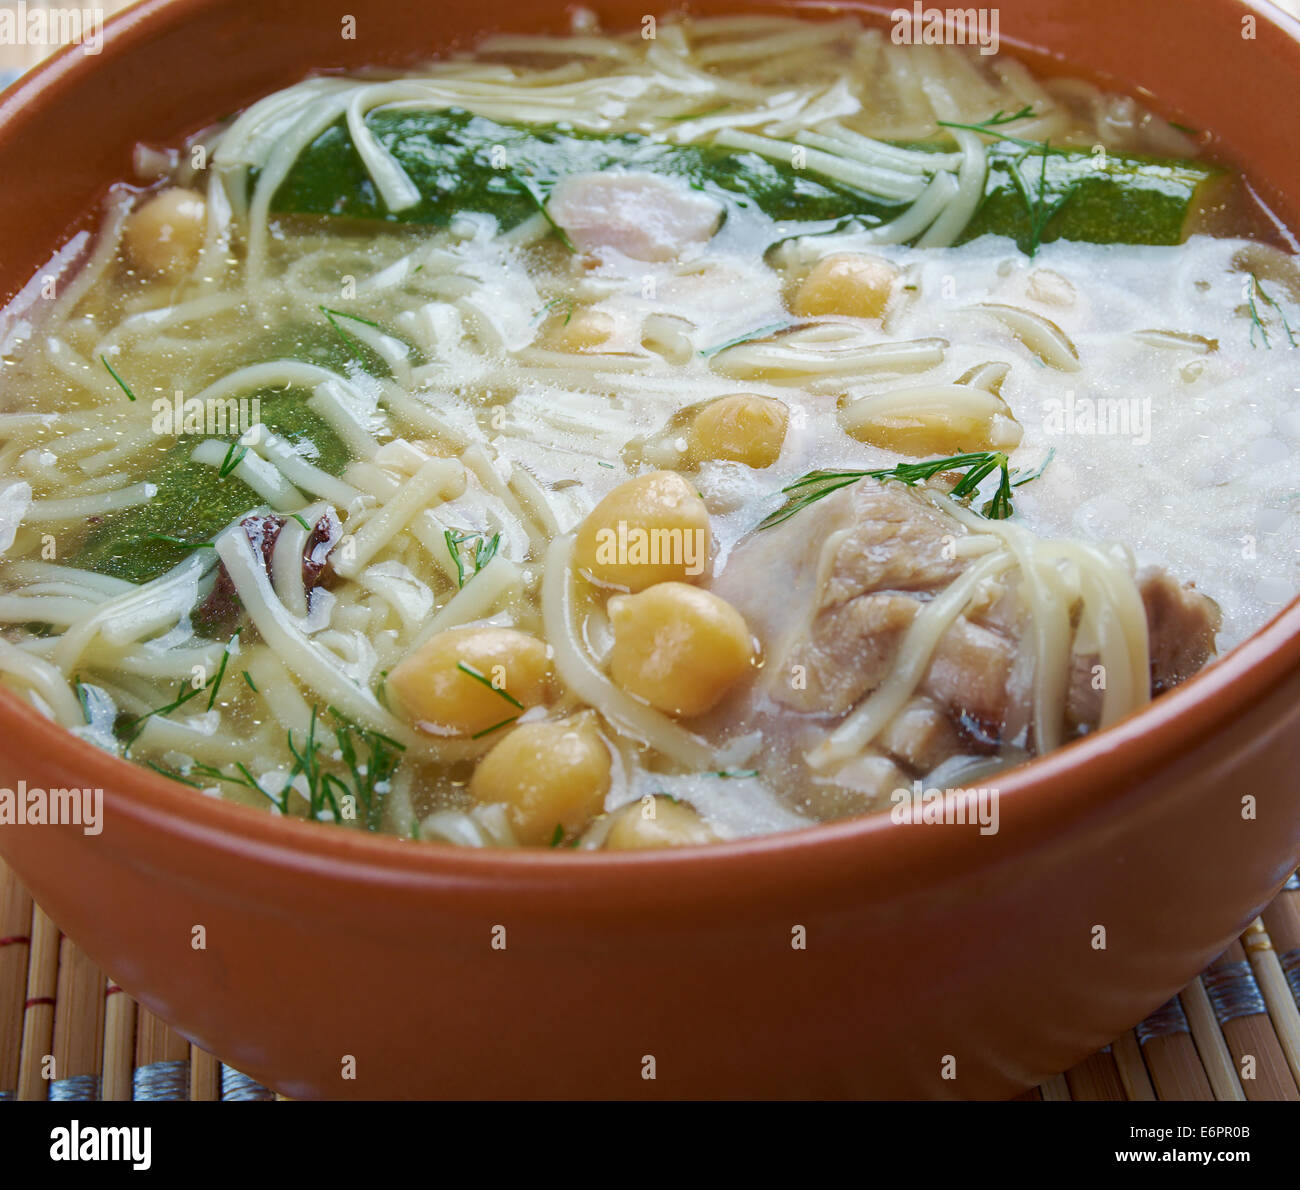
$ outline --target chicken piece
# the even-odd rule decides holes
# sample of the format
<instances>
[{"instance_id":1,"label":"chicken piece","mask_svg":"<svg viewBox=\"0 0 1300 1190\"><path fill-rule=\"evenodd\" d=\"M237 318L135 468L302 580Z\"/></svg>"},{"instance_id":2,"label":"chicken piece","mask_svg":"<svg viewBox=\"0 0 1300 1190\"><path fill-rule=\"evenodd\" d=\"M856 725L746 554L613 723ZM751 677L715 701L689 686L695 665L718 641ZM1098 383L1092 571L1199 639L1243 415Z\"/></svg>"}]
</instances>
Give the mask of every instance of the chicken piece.
<instances>
[{"instance_id":1,"label":"chicken piece","mask_svg":"<svg viewBox=\"0 0 1300 1190\"><path fill-rule=\"evenodd\" d=\"M720 224L724 209L717 201L674 180L646 172L634 171L576 175L562 179L552 191L547 213L580 250L588 253L610 248L634 260L659 263L676 259L713 237Z\"/></svg>"},{"instance_id":2,"label":"chicken piece","mask_svg":"<svg viewBox=\"0 0 1300 1190\"><path fill-rule=\"evenodd\" d=\"M767 662L759 682L741 696L747 706L722 709L780 738L774 745L787 758L798 757L890 676L903 640L917 615L972 564L956 546L971 534L964 525L902 485L865 478L774 528L753 535L734 549L712 587L739 610L761 642ZM809 779L817 787L829 780L861 794L909 773L923 776L951 757L996 754L1009 745L1024 745L1026 673L1017 671L1016 661L1027 612L1012 580L987 579L940 638L911 699L856 762ZM1212 600L1157 569L1138 576L1149 625L1152 692L1157 694L1191 677L1213 655L1220 614ZM1094 688L1094 656L1072 657L1066 711L1066 739L1088 732L1100 723L1104 691ZM806 796L810 782L792 773L790 784ZM797 728L783 726L797 712Z\"/></svg>"},{"instance_id":3,"label":"chicken piece","mask_svg":"<svg viewBox=\"0 0 1300 1190\"><path fill-rule=\"evenodd\" d=\"M1180 584L1166 572L1157 568L1147 568L1138 574L1138 587L1145 607L1148 629L1152 696L1157 696L1181 684L1200 671L1215 653L1215 639L1222 622L1221 610L1214 601L1197 590L1193 584ZM1096 655L1074 655L1069 681L1066 711L1067 724L1079 734L1095 728L1100 720L1104 690L1099 687Z\"/></svg>"},{"instance_id":4,"label":"chicken piece","mask_svg":"<svg viewBox=\"0 0 1300 1190\"><path fill-rule=\"evenodd\" d=\"M1138 582L1146 611L1150 638L1151 689L1153 695L1158 695L1182 683L1199 671L1215 653L1215 639L1222 622L1222 614L1217 604L1190 584L1180 584L1164 571L1152 568L1139 573Z\"/></svg>"},{"instance_id":5,"label":"chicken piece","mask_svg":"<svg viewBox=\"0 0 1300 1190\"><path fill-rule=\"evenodd\" d=\"M940 705L928 697L922 696L910 701L887 726L877 741L878 746L886 753L907 765L913 772L926 773L932 771L945 759L962 751L963 743L958 727Z\"/></svg>"},{"instance_id":6,"label":"chicken piece","mask_svg":"<svg viewBox=\"0 0 1300 1190\"><path fill-rule=\"evenodd\" d=\"M787 653L784 669L790 678L773 689L773 699L797 710L815 713L843 713L881 683L888 674L901 641L920 607L916 599L905 594L866 594L821 611L811 631Z\"/></svg>"},{"instance_id":7,"label":"chicken piece","mask_svg":"<svg viewBox=\"0 0 1300 1190\"><path fill-rule=\"evenodd\" d=\"M994 743L1001 737L1008 699L1007 690L1016 643L991 628L963 617L959 617L939 641L921 687L951 713L974 738L986 744Z\"/></svg>"},{"instance_id":8,"label":"chicken piece","mask_svg":"<svg viewBox=\"0 0 1300 1190\"><path fill-rule=\"evenodd\" d=\"M866 479L850 488L852 524L845 536L836 542L836 554L826 587L823 604L830 607L869 591L932 592L945 587L965 569L966 562L957 558L954 547L957 538L967 536L967 530L955 520L920 500L903 484Z\"/></svg>"}]
</instances>

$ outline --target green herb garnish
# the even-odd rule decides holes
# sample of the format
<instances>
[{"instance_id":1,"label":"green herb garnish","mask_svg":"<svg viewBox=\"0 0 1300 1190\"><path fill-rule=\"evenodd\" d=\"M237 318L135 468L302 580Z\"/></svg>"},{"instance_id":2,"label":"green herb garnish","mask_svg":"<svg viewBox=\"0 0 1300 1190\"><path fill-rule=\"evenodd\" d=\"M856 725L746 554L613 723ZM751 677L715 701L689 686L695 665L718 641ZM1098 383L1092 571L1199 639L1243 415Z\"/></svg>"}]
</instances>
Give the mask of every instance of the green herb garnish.
<instances>
[{"instance_id":1,"label":"green herb garnish","mask_svg":"<svg viewBox=\"0 0 1300 1190\"><path fill-rule=\"evenodd\" d=\"M578 250L565 230L556 222L547 209L545 203L527 181L515 175L513 180L519 188L529 199L546 221L568 251L573 254L578 254Z\"/></svg>"},{"instance_id":2,"label":"green herb garnish","mask_svg":"<svg viewBox=\"0 0 1300 1190\"><path fill-rule=\"evenodd\" d=\"M208 711L213 709L231 654L231 649L239 635L240 630L238 628L223 651L217 672L211 684L211 691L207 705Z\"/></svg>"},{"instance_id":3,"label":"green herb garnish","mask_svg":"<svg viewBox=\"0 0 1300 1190\"><path fill-rule=\"evenodd\" d=\"M180 547L189 549L208 548L215 548L215 543L210 541L203 541L195 542L160 533L151 533L144 535L144 539L160 541Z\"/></svg>"},{"instance_id":4,"label":"green herb garnish","mask_svg":"<svg viewBox=\"0 0 1300 1190\"><path fill-rule=\"evenodd\" d=\"M248 452L248 446L240 446L237 440L230 444L222 463L218 469L218 477L224 479L229 477L243 461Z\"/></svg>"},{"instance_id":5,"label":"green herb garnish","mask_svg":"<svg viewBox=\"0 0 1300 1190\"><path fill-rule=\"evenodd\" d=\"M559 296L544 302L536 317L539 320L563 305L566 311L562 326L568 327L576 308L575 302L572 297Z\"/></svg>"},{"instance_id":6,"label":"green herb garnish","mask_svg":"<svg viewBox=\"0 0 1300 1190\"><path fill-rule=\"evenodd\" d=\"M476 740L491 734L517 721L518 716L513 716L473 734L470 738Z\"/></svg>"},{"instance_id":7,"label":"green herb garnish","mask_svg":"<svg viewBox=\"0 0 1300 1190\"><path fill-rule=\"evenodd\" d=\"M383 798L388 791L387 786L400 763L405 746L382 733L356 725L348 721L337 710L329 709L335 721L334 732L337 746L348 772L351 788L364 810L363 823L372 831L379 829ZM341 788L345 788L337 778L328 778Z\"/></svg>"},{"instance_id":8,"label":"green herb garnish","mask_svg":"<svg viewBox=\"0 0 1300 1190\"><path fill-rule=\"evenodd\" d=\"M825 497L864 478L896 481L913 486L946 471L965 471L965 475L949 493L954 499L966 499L974 494L983 480L995 471L1001 471L999 484L994 496L978 510L989 519L1005 519L1013 514L1012 489L1039 476L1051 460L1052 454L1037 471L1013 482L1007 454L999 451L969 453L915 463L900 464L892 468L871 470L821 470L808 473L781 490L787 502L759 523L758 529L766 529L781 523Z\"/></svg>"},{"instance_id":9,"label":"green herb garnish","mask_svg":"<svg viewBox=\"0 0 1300 1190\"><path fill-rule=\"evenodd\" d=\"M1035 257L1048 224L1076 193L1080 181L1074 181L1055 202L1047 200L1047 167L1051 149L1050 141L1037 142L999 131L1000 126L1036 116L1033 106L1027 105L1017 112L1008 114L1000 110L987 120L974 124L937 120L939 127L965 130L989 136L1021 147L1025 152L1007 162L1007 171L1025 207L1029 222L1027 255ZM1024 164L1032 156L1040 157L1041 163L1036 192L1032 192L1021 169Z\"/></svg>"},{"instance_id":10,"label":"green herb garnish","mask_svg":"<svg viewBox=\"0 0 1300 1190\"><path fill-rule=\"evenodd\" d=\"M730 340L699 352L701 356L707 358L717 354L729 348L754 340L766 337L778 331L787 329L790 324L786 322L779 322L760 327Z\"/></svg>"},{"instance_id":11,"label":"green herb garnish","mask_svg":"<svg viewBox=\"0 0 1300 1190\"><path fill-rule=\"evenodd\" d=\"M1009 172L1013 182L1025 205L1030 225L1027 255L1033 257L1042 243L1043 235L1049 222L1077 192L1079 181L1072 182L1057 200L1049 203L1047 199L1047 167L1050 142L1043 142L1040 155L1041 165L1036 194L1031 194L1021 170L1021 165L1031 154L1027 154L1009 163Z\"/></svg>"},{"instance_id":12,"label":"green herb garnish","mask_svg":"<svg viewBox=\"0 0 1300 1190\"><path fill-rule=\"evenodd\" d=\"M347 351L365 370L369 371L368 362L361 349L362 346L356 338L341 327L337 320L342 317L371 327L382 332L382 328L376 323L363 317L329 308L322 304L319 308L322 312Z\"/></svg>"},{"instance_id":13,"label":"green herb garnish","mask_svg":"<svg viewBox=\"0 0 1300 1190\"><path fill-rule=\"evenodd\" d=\"M130 401L134 402L136 399L135 395L127 384L109 362L105 356L101 354L100 358L102 363L116 382L126 395Z\"/></svg>"},{"instance_id":14,"label":"green herb garnish","mask_svg":"<svg viewBox=\"0 0 1300 1190\"><path fill-rule=\"evenodd\" d=\"M92 722L89 706L89 690L78 675L74 682L74 690L83 715L84 722L88 725Z\"/></svg>"},{"instance_id":15,"label":"green herb garnish","mask_svg":"<svg viewBox=\"0 0 1300 1190\"><path fill-rule=\"evenodd\" d=\"M525 709L524 705L520 702L505 689L497 686L484 674L470 666L458 661L456 665L458 669L494 692L521 711Z\"/></svg>"},{"instance_id":16,"label":"green herb garnish","mask_svg":"<svg viewBox=\"0 0 1300 1190\"><path fill-rule=\"evenodd\" d=\"M124 723L119 730L119 739L124 732L131 732L123 741L123 752L126 754L144 729L149 719L169 714L184 705L207 688L207 682L197 688L185 680L180 683L181 692L173 701L163 706L151 710Z\"/></svg>"},{"instance_id":17,"label":"green herb garnish","mask_svg":"<svg viewBox=\"0 0 1300 1190\"><path fill-rule=\"evenodd\" d=\"M368 830L378 830L386 787L400 763L405 746L379 732L360 727L348 720L332 707L327 709L333 720L336 749L346 772L345 778L326 770L320 756L324 744L317 734L319 710L313 707L308 729L301 747L295 742L293 730L286 732L287 744L295 763L278 796L273 796L262 787L242 763L236 763L234 775L208 765L195 764L192 770L221 781L252 789L270 801L285 816L289 815L291 794L295 792L294 781L301 775L307 787L308 817L315 818L328 807L338 822L344 820L336 793L352 798L358 803L361 820Z\"/></svg>"},{"instance_id":18,"label":"green herb garnish","mask_svg":"<svg viewBox=\"0 0 1300 1190\"><path fill-rule=\"evenodd\" d=\"M1265 304L1275 309L1291 348L1297 347L1296 338L1281 305L1264 289L1256 274L1250 273L1251 289L1248 301L1252 322L1250 341L1255 346L1255 334L1258 329L1266 349L1272 349L1266 326L1260 314L1255 298L1257 293Z\"/></svg>"},{"instance_id":19,"label":"green herb garnish","mask_svg":"<svg viewBox=\"0 0 1300 1190\"><path fill-rule=\"evenodd\" d=\"M191 765L190 771L213 780L235 785L252 790L271 802L284 816L288 816L289 796L293 791L291 786L287 781L278 797L267 792L253 776L242 762L235 762L236 775L231 775L216 767L202 762L196 762Z\"/></svg>"},{"instance_id":20,"label":"green herb garnish","mask_svg":"<svg viewBox=\"0 0 1300 1190\"><path fill-rule=\"evenodd\" d=\"M444 531L444 537L448 550L457 570L458 587L463 588L467 580L465 561L460 547L464 544L472 541L476 542L472 554L475 569L470 578L480 572L497 553L500 545L501 533L497 532L490 540L485 533L468 533L458 534L449 529Z\"/></svg>"},{"instance_id":21,"label":"green herb garnish","mask_svg":"<svg viewBox=\"0 0 1300 1190\"><path fill-rule=\"evenodd\" d=\"M1039 143L997 131L1000 126L1032 118L1036 115L1032 105L1027 105L1014 113L1006 113L1000 109L991 117L978 123L964 123L940 120L936 123L942 127L969 131L995 137L1031 149L1041 148Z\"/></svg>"},{"instance_id":22,"label":"green herb garnish","mask_svg":"<svg viewBox=\"0 0 1300 1190\"><path fill-rule=\"evenodd\" d=\"M167 767L146 759L145 765L159 774L197 790L205 788L199 783L191 780L179 773Z\"/></svg>"}]
</instances>

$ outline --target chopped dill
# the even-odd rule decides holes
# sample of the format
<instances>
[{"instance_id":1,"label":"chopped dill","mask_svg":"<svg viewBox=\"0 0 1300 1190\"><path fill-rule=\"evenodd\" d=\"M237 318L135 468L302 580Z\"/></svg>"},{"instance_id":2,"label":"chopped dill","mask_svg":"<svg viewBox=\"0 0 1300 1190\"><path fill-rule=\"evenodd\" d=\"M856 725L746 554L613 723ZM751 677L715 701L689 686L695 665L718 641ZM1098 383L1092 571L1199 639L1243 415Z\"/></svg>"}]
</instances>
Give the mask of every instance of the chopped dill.
<instances>
[{"instance_id":1,"label":"chopped dill","mask_svg":"<svg viewBox=\"0 0 1300 1190\"><path fill-rule=\"evenodd\" d=\"M345 318L371 327L382 332L383 328L373 321L357 315L329 308L322 304L319 308L322 312L347 351L361 366L364 370L369 371L368 362L362 351L360 342L339 325L338 318Z\"/></svg>"},{"instance_id":2,"label":"chopped dill","mask_svg":"<svg viewBox=\"0 0 1300 1190\"><path fill-rule=\"evenodd\" d=\"M556 222L547 209L546 204L526 180L516 176L514 180L522 192L528 197L568 251L573 254L578 254L578 250L565 230Z\"/></svg>"},{"instance_id":3,"label":"chopped dill","mask_svg":"<svg viewBox=\"0 0 1300 1190\"><path fill-rule=\"evenodd\" d=\"M254 693L258 693L258 689L253 679L247 670L242 670L242 677L247 685Z\"/></svg>"},{"instance_id":4,"label":"chopped dill","mask_svg":"<svg viewBox=\"0 0 1300 1190\"><path fill-rule=\"evenodd\" d=\"M550 841L550 848L557 848L564 838L564 829L561 823L557 823Z\"/></svg>"},{"instance_id":5,"label":"chopped dill","mask_svg":"<svg viewBox=\"0 0 1300 1190\"><path fill-rule=\"evenodd\" d=\"M498 552L502 533L498 532L489 539L485 533L468 532L459 534L448 528L444 533L444 539L453 562L456 566L458 587L463 588L466 582L482 570ZM470 542L475 542L471 555L474 563L474 573L466 576L465 559L460 547Z\"/></svg>"},{"instance_id":6,"label":"chopped dill","mask_svg":"<svg viewBox=\"0 0 1300 1190\"><path fill-rule=\"evenodd\" d=\"M211 691L207 705L208 711L213 709L231 654L231 649L239 635L238 628L223 651L217 672L211 684Z\"/></svg>"},{"instance_id":7,"label":"chopped dill","mask_svg":"<svg viewBox=\"0 0 1300 1190\"><path fill-rule=\"evenodd\" d=\"M990 136L1034 150L1042 147L1040 143L997 131L999 127L1022 120L1034 118L1036 114L1032 105L1027 105L1014 113L1007 113L1000 109L991 117L978 123L965 123L940 120L936 123L941 127L969 131Z\"/></svg>"},{"instance_id":8,"label":"chopped dill","mask_svg":"<svg viewBox=\"0 0 1300 1190\"><path fill-rule=\"evenodd\" d=\"M468 537L455 534L453 530L447 529L443 535L451 557L457 569L458 588L463 588L465 581L464 563L459 550L459 546L463 540L467 541Z\"/></svg>"},{"instance_id":9,"label":"chopped dill","mask_svg":"<svg viewBox=\"0 0 1300 1190\"><path fill-rule=\"evenodd\" d=\"M134 402L136 398L135 394L109 362L104 354L99 358L114 380L127 396L130 401Z\"/></svg>"},{"instance_id":10,"label":"chopped dill","mask_svg":"<svg viewBox=\"0 0 1300 1190\"><path fill-rule=\"evenodd\" d=\"M1012 481L1011 487L1016 488L1040 478L1054 459L1056 454L1056 448L1052 447L1042 463L1030 473Z\"/></svg>"},{"instance_id":11,"label":"chopped dill","mask_svg":"<svg viewBox=\"0 0 1300 1190\"><path fill-rule=\"evenodd\" d=\"M115 733L122 742L124 755L129 754L130 749L144 729L150 719L170 714L205 691L211 691L207 710L212 708L230 656L230 647L239 634L237 629L223 654L217 673L197 687L190 681L181 680L178 696L173 701L165 705L148 711L138 716L119 721L115 728ZM252 684L245 673L246 680Z\"/></svg>"},{"instance_id":12,"label":"chopped dill","mask_svg":"<svg viewBox=\"0 0 1300 1190\"><path fill-rule=\"evenodd\" d=\"M757 528L766 529L781 523L825 497L864 478L898 481L912 487L947 471L965 471L964 477L948 493L955 499L968 500L990 474L1001 472L996 494L978 510L989 519L1005 519L1013 514L1012 489L1039 477L1054 456L1054 451L1036 471L1013 481L1014 472L1004 451L968 453L915 463L900 464L892 468L872 470L821 470L808 473L782 489L787 501L762 521Z\"/></svg>"},{"instance_id":13,"label":"chopped dill","mask_svg":"<svg viewBox=\"0 0 1300 1190\"><path fill-rule=\"evenodd\" d=\"M718 777L724 779L747 779L759 776L757 768L749 770L726 770L712 771L705 774L705 775ZM677 798L672 798L673 802L677 801Z\"/></svg>"},{"instance_id":14,"label":"chopped dill","mask_svg":"<svg viewBox=\"0 0 1300 1190\"><path fill-rule=\"evenodd\" d=\"M353 724L332 707L326 709L332 718L336 757L344 767L345 777L326 771L321 755L325 742L318 736L319 708L313 707L309 724L300 748L291 729L286 734L287 744L295 763L277 796L266 791L241 762L236 762L234 775L206 764L194 764L192 771L214 779L253 790L275 805L282 815L289 816L291 795L298 791L294 783L301 775L306 786L307 817L315 819L328 808L337 823L345 820L337 794L355 800L362 824L372 832L379 828L387 786L400 763L404 745L379 732Z\"/></svg>"},{"instance_id":15,"label":"chopped dill","mask_svg":"<svg viewBox=\"0 0 1300 1190\"><path fill-rule=\"evenodd\" d=\"M1054 203L1048 203L1046 196L1048 158L1050 150L1050 142L1044 142L1040 152L1041 164L1036 196L1031 194L1020 167L1030 154L1026 154L1010 164L1009 173L1026 208L1030 225L1029 246L1027 254L1031 257L1035 256L1050 220L1070 201L1077 191L1079 183L1074 181Z\"/></svg>"},{"instance_id":16,"label":"chopped dill","mask_svg":"<svg viewBox=\"0 0 1300 1190\"><path fill-rule=\"evenodd\" d=\"M1252 282L1248 299L1248 305L1252 323L1250 331L1250 343L1253 348L1257 347L1256 338L1257 331L1262 338L1264 347L1271 350L1271 344L1266 326L1260 316L1255 297L1258 286L1258 282L1251 273Z\"/></svg>"},{"instance_id":17,"label":"chopped dill","mask_svg":"<svg viewBox=\"0 0 1300 1190\"><path fill-rule=\"evenodd\" d=\"M380 732L353 724L332 707L328 709L335 722L334 731L337 747L350 778L351 788L364 812L363 821L368 830L379 830L383 802L390 780L400 764L405 746ZM341 789L347 788L336 778L326 777Z\"/></svg>"},{"instance_id":18,"label":"chopped dill","mask_svg":"<svg viewBox=\"0 0 1300 1190\"><path fill-rule=\"evenodd\" d=\"M89 691L78 674L74 681L74 690L83 715L83 719L88 726L91 722L91 716L89 706Z\"/></svg>"},{"instance_id":19,"label":"chopped dill","mask_svg":"<svg viewBox=\"0 0 1300 1190\"><path fill-rule=\"evenodd\" d=\"M760 327L730 340L709 348L701 350L699 353L702 357L709 358L729 348L754 340L766 337L778 331L787 329L790 324L786 322L777 322Z\"/></svg>"},{"instance_id":20,"label":"chopped dill","mask_svg":"<svg viewBox=\"0 0 1300 1190\"><path fill-rule=\"evenodd\" d=\"M287 782L278 797L271 794L261 786L242 762L235 762L236 775L231 775L216 767L202 762L196 762L191 765L190 771L213 780L247 788L257 793L274 805L284 817L289 815L289 795L294 791Z\"/></svg>"},{"instance_id":21,"label":"chopped dill","mask_svg":"<svg viewBox=\"0 0 1300 1190\"><path fill-rule=\"evenodd\" d=\"M1271 349L1272 345L1268 335L1268 331L1255 300L1257 294L1267 306L1271 307L1277 314L1291 348L1297 347L1297 340L1282 307L1263 287L1256 274L1250 273L1251 285L1248 303L1252 321L1250 340L1252 347L1256 347L1255 336L1257 329L1262 338L1265 348Z\"/></svg>"},{"instance_id":22,"label":"chopped dill","mask_svg":"<svg viewBox=\"0 0 1300 1190\"><path fill-rule=\"evenodd\" d=\"M240 446L237 440L230 444L225 457L218 470L219 478L225 479L236 470L238 466L242 463L248 452L248 446Z\"/></svg>"},{"instance_id":23,"label":"chopped dill","mask_svg":"<svg viewBox=\"0 0 1300 1190\"><path fill-rule=\"evenodd\" d=\"M1048 224L1076 193L1079 183L1074 181L1054 203L1047 200L1047 166L1051 151L1050 141L1037 142L1000 131L1001 126L1036 116L1033 106L1028 105L1013 114L1000 110L983 122L970 124L941 120L936 122L940 127L964 130L992 137L1021 147L1026 151L1008 162L1008 173L1025 207L1029 222L1027 255L1035 257ZM1021 168L1034 155L1041 160L1036 192L1032 192Z\"/></svg>"},{"instance_id":24,"label":"chopped dill","mask_svg":"<svg viewBox=\"0 0 1300 1190\"><path fill-rule=\"evenodd\" d=\"M543 304L536 317L539 320L562 306L566 311L562 326L567 328L575 312L576 306L574 299L570 296L558 296L549 300Z\"/></svg>"},{"instance_id":25,"label":"chopped dill","mask_svg":"<svg viewBox=\"0 0 1300 1190\"><path fill-rule=\"evenodd\" d=\"M123 750L126 754L144 729L149 719L169 714L187 703L207 688L207 682L202 686L196 687L183 679L180 684L181 691L173 701L163 706L150 710L139 716L126 721L120 726L119 735L130 732L123 741Z\"/></svg>"},{"instance_id":26,"label":"chopped dill","mask_svg":"<svg viewBox=\"0 0 1300 1190\"><path fill-rule=\"evenodd\" d=\"M485 686L521 711L525 709L524 705L502 687L498 687L485 675L476 669L458 660L457 666L459 670Z\"/></svg>"},{"instance_id":27,"label":"chopped dill","mask_svg":"<svg viewBox=\"0 0 1300 1190\"><path fill-rule=\"evenodd\" d=\"M475 546L474 560L476 574L486 566L498 552L500 544L501 533L497 532L490 540L484 535Z\"/></svg>"},{"instance_id":28,"label":"chopped dill","mask_svg":"<svg viewBox=\"0 0 1300 1190\"><path fill-rule=\"evenodd\" d=\"M210 541L194 542L161 533L150 533L145 535L145 540L153 540L160 541L180 547L189 549L210 548L215 548L215 543Z\"/></svg>"},{"instance_id":29,"label":"chopped dill","mask_svg":"<svg viewBox=\"0 0 1300 1190\"><path fill-rule=\"evenodd\" d=\"M185 776L167 767L146 759L145 765L159 774L197 790L205 788L199 783L191 780Z\"/></svg>"},{"instance_id":30,"label":"chopped dill","mask_svg":"<svg viewBox=\"0 0 1300 1190\"><path fill-rule=\"evenodd\" d=\"M513 716L471 735L471 739L477 740L493 733L517 721L518 716Z\"/></svg>"},{"instance_id":31,"label":"chopped dill","mask_svg":"<svg viewBox=\"0 0 1300 1190\"><path fill-rule=\"evenodd\" d=\"M312 533L312 527L299 513L291 514L292 518L298 522L308 533Z\"/></svg>"}]
</instances>

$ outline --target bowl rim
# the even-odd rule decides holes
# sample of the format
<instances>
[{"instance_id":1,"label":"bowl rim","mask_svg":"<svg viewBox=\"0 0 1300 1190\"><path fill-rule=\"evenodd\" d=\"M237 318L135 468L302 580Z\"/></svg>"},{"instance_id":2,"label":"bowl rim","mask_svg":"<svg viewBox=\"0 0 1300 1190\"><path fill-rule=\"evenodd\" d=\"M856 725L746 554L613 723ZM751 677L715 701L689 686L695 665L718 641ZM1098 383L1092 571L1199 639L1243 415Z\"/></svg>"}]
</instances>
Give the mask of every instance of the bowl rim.
<instances>
[{"instance_id":1,"label":"bowl rim","mask_svg":"<svg viewBox=\"0 0 1300 1190\"><path fill-rule=\"evenodd\" d=\"M795 883L855 878L868 857L894 888L932 882L936 870L971 871L990 863L1000 848L974 846L967 830L896 831L886 811L696 847L621 853L540 848L474 848L381 834L295 819L191 790L139 764L107 753L55 723L7 688L0 687L0 738L22 742L28 768L47 774L73 769L103 788L105 833L99 843L129 855L131 836L152 835L195 845L173 861L193 872L196 851L214 864L233 859L331 881L443 891L450 885L499 888L502 883L586 905L596 887L613 896L621 887L652 893L656 901L682 901L723 886L737 869L757 859L784 870ZM1300 596L1195 677L1113 725L996 775L1002 832L1039 844L1057 834L1070 819L1111 807L1148 772L1196 749L1300 672L1300 601ZM115 54L152 35L154 24L210 5L210 0L139 0L105 21L103 50L92 58L67 45L0 92L0 128L6 128L48 90L76 86L82 75L111 63ZM1254 11L1300 47L1300 19L1267 0L1232 0L1242 11ZM773 3L756 0L754 7L889 11L877 4ZM150 863L173 862L152 847ZM1041 53L1040 49L1004 36L1006 43ZM663 881L667 868L690 879Z\"/></svg>"}]
</instances>

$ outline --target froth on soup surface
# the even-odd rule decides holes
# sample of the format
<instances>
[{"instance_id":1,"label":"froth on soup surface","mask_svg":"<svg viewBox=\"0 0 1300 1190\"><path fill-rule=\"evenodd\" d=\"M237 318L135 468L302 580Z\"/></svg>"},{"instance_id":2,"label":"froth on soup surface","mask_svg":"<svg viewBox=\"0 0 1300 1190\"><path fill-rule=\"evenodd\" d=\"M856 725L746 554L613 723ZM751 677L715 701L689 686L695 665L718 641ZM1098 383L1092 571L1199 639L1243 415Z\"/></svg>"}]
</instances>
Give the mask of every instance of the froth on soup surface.
<instances>
[{"instance_id":1,"label":"froth on soup surface","mask_svg":"<svg viewBox=\"0 0 1300 1190\"><path fill-rule=\"evenodd\" d=\"M1037 79L1017 60L949 47L900 47L852 20L811 23L766 17L660 22L655 39L602 33L582 17L571 38L499 37L415 72L307 79L173 148L139 147L135 176L111 190L93 238L82 232L6 311L0 393L0 681L75 735L190 787L280 813L445 844L615 849L703 844L875 811L908 818L985 805L1004 769L1114 723L1210 664L1296 595L1297 413L1291 353L1300 321L1300 274L1288 245L1200 135L1076 78Z\"/></svg>"}]
</instances>

